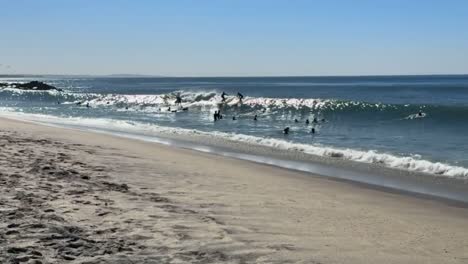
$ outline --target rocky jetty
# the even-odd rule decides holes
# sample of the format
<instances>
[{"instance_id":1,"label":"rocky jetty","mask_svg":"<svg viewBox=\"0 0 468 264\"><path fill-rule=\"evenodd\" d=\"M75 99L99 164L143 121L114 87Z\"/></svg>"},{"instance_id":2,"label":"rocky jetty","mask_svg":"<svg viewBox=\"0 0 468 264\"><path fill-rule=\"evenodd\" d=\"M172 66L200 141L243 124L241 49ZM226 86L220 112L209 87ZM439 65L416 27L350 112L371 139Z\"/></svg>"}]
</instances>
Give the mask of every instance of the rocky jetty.
<instances>
[{"instance_id":1,"label":"rocky jetty","mask_svg":"<svg viewBox=\"0 0 468 264\"><path fill-rule=\"evenodd\" d=\"M22 83L0 83L0 87L10 88L14 88L24 90L42 90L40 91L53 90L62 91L62 89L49 85L43 82L37 81L30 81L32 82Z\"/></svg>"}]
</instances>

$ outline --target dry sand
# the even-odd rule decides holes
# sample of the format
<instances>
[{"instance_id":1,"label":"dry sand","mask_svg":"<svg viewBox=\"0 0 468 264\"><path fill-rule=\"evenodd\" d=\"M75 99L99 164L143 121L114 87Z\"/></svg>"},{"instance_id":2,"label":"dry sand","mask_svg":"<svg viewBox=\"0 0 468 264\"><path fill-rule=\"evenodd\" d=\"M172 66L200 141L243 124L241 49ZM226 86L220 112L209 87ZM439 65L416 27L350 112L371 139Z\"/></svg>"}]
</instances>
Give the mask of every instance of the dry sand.
<instances>
[{"instance_id":1,"label":"dry sand","mask_svg":"<svg viewBox=\"0 0 468 264\"><path fill-rule=\"evenodd\" d=\"M43 126L0 118L0 263L306 263L468 263L468 209L438 201L398 194L275 167L155 144L105 135Z\"/></svg>"}]
</instances>

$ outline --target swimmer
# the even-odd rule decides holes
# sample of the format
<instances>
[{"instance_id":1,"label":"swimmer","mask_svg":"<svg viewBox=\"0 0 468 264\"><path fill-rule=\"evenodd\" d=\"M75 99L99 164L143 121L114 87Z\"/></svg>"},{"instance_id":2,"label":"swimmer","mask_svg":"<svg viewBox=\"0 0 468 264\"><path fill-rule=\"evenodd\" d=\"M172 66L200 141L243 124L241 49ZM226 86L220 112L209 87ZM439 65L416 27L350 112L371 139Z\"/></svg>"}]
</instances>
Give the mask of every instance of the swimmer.
<instances>
[{"instance_id":1,"label":"swimmer","mask_svg":"<svg viewBox=\"0 0 468 264\"><path fill-rule=\"evenodd\" d=\"M232 120L237 120L235 116L234 117L233 115Z\"/></svg>"},{"instance_id":2,"label":"swimmer","mask_svg":"<svg viewBox=\"0 0 468 264\"><path fill-rule=\"evenodd\" d=\"M309 125L310 121L309 123L309 119L306 119L305 124L308 125Z\"/></svg>"},{"instance_id":3,"label":"swimmer","mask_svg":"<svg viewBox=\"0 0 468 264\"><path fill-rule=\"evenodd\" d=\"M315 132L315 128L312 128L310 132L311 134L315 134L316 130Z\"/></svg>"},{"instance_id":4,"label":"swimmer","mask_svg":"<svg viewBox=\"0 0 468 264\"><path fill-rule=\"evenodd\" d=\"M318 123L318 121L316 117L315 116L312 122L314 123Z\"/></svg>"},{"instance_id":5,"label":"swimmer","mask_svg":"<svg viewBox=\"0 0 468 264\"><path fill-rule=\"evenodd\" d=\"M299 122L298 119L295 119L294 122L297 123Z\"/></svg>"},{"instance_id":6,"label":"swimmer","mask_svg":"<svg viewBox=\"0 0 468 264\"><path fill-rule=\"evenodd\" d=\"M215 111L214 115L213 116L215 123L218 119L218 111Z\"/></svg>"},{"instance_id":7,"label":"swimmer","mask_svg":"<svg viewBox=\"0 0 468 264\"><path fill-rule=\"evenodd\" d=\"M257 121L257 115L255 115L253 119L255 121Z\"/></svg>"},{"instance_id":8,"label":"swimmer","mask_svg":"<svg viewBox=\"0 0 468 264\"><path fill-rule=\"evenodd\" d=\"M288 127L286 127L283 131L284 134L289 134L289 132L290 128Z\"/></svg>"}]
</instances>

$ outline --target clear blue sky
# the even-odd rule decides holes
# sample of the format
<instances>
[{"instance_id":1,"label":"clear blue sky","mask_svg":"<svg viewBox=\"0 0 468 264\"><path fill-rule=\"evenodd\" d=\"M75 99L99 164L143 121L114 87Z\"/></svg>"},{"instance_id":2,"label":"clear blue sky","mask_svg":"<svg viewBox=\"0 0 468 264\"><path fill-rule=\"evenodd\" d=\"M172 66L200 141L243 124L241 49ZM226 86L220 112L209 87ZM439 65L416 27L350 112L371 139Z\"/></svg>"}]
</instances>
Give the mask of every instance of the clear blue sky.
<instances>
[{"instance_id":1,"label":"clear blue sky","mask_svg":"<svg viewBox=\"0 0 468 264\"><path fill-rule=\"evenodd\" d=\"M468 73L468 0L325 0L321 1L305 0L201 0L183 1L173 0L161 1L127 0L0 0L0 73L69 74L103 74L126 73L177 76L327 75L343 75Z\"/></svg>"}]
</instances>

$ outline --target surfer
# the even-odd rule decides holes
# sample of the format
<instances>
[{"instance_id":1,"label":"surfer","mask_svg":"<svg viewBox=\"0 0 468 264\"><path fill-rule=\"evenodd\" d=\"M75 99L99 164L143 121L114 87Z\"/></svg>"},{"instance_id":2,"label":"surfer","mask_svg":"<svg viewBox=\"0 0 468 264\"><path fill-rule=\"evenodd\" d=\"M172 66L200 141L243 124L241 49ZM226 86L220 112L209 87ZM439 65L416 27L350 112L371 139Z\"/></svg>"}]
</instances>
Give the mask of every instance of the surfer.
<instances>
[{"instance_id":1,"label":"surfer","mask_svg":"<svg viewBox=\"0 0 468 264\"><path fill-rule=\"evenodd\" d=\"M228 95L223 91L221 95L222 101L223 102L227 101L226 100L226 97L224 96Z\"/></svg>"},{"instance_id":2,"label":"surfer","mask_svg":"<svg viewBox=\"0 0 468 264\"><path fill-rule=\"evenodd\" d=\"M289 132L290 128L288 127L286 127L283 131L284 134L289 134Z\"/></svg>"},{"instance_id":3,"label":"surfer","mask_svg":"<svg viewBox=\"0 0 468 264\"><path fill-rule=\"evenodd\" d=\"M241 104L244 97L239 91L237 94L237 96L239 100L240 103L241 101Z\"/></svg>"},{"instance_id":4,"label":"surfer","mask_svg":"<svg viewBox=\"0 0 468 264\"><path fill-rule=\"evenodd\" d=\"M182 99L180 95L180 94L179 92L176 96L175 104L177 105L181 105L182 103Z\"/></svg>"}]
</instances>

